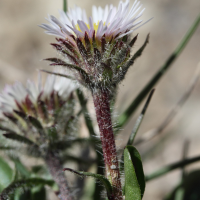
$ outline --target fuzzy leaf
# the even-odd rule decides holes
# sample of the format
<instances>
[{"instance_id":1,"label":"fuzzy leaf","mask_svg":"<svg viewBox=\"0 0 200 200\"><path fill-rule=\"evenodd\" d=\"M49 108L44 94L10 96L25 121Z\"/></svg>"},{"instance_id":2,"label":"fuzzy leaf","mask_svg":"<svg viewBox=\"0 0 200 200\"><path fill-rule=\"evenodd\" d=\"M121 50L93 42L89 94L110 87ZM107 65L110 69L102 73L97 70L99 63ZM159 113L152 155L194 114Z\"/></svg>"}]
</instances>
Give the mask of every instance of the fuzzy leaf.
<instances>
[{"instance_id":1,"label":"fuzzy leaf","mask_svg":"<svg viewBox=\"0 0 200 200\"><path fill-rule=\"evenodd\" d=\"M3 135L3 136L9 139L14 140L19 142L24 143L28 145L34 145L36 144L27 138L23 136L19 135L15 133L6 133L4 134Z\"/></svg>"},{"instance_id":2,"label":"fuzzy leaf","mask_svg":"<svg viewBox=\"0 0 200 200\"><path fill-rule=\"evenodd\" d=\"M130 154L131 158L136 174L139 186L140 186L141 194L141 196L142 198L145 190L145 178L143 170L143 167L140 155L136 148L132 146L128 146L130 145L126 146L126 147L128 150Z\"/></svg>"},{"instance_id":3,"label":"fuzzy leaf","mask_svg":"<svg viewBox=\"0 0 200 200\"><path fill-rule=\"evenodd\" d=\"M126 62L125 66L123 68L123 77L122 75L121 80L123 80L125 76L125 75L127 72L129 68L135 61L138 57L140 57L147 44L149 41L149 34L148 34L144 43L140 49L130 58L128 62Z\"/></svg>"},{"instance_id":4,"label":"fuzzy leaf","mask_svg":"<svg viewBox=\"0 0 200 200\"><path fill-rule=\"evenodd\" d=\"M62 51L62 46L58 44L54 43L51 43L52 46L56 48L56 50L61 51Z\"/></svg>"},{"instance_id":5,"label":"fuzzy leaf","mask_svg":"<svg viewBox=\"0 0 200 200\"><path fill-rule=\"evenodd\" d=\"M138 33L131 41L129 44L130 47L132 47L136 41L138 36Z\"/></svg>"},{"instance_id":6,"label":"fuzzy leaf","mask_svg":"<svg viewBox=\"0 0 200 200\"><path fill-rule=\"evenodd\" d=\"M48 185L52 187L54 183L55 182L51 180L47 180L39 178L29 178L31 179L27 179L16 181L15 181L12 183L7 187L3 190L0 196L0 199L3 200L7 200L13 193L16 189L21 188L31 187L39 185Z\"/></svg>"},{"instance_id":7,"label":"fuzzy leaf","mask_svg":"<svg viewBox=\"0 0 200 200\"><path fill-rule=\"evenodd\" d=\"M4 159L0 157L0 193L3 189L3 188L7 187L10 183L12 180L13 175L13 171Z\"/></svg>"},{"instance_id":8,"label":"fuzzy leaf","mask_svg":"<svg viewBox=\"0 0 200 200\"><path fill-rule=\"evenodd\" d=\"M15 166L17 170L23 177L28 178L30 175L30 173L27 169L21 162L19 159L20 158L14 157L10 157L10 158L15 164Z\"/></svg>"},{"instance_id":9,"label":"fuzzy leaf","mask_svg":"<svg viewBox=\"0 0 200 200\"><path fill-rule=\"evenodd\" d=\"M77 40L78 41L76 41L78 49L79 49L79 51L83 58L87 60L88 59L87 54L87 52L82 42L78 37Z\"/></svg>"},{"instance_id":10,"label":"fuzzy leaf","mask_svg":"<svg viewBox=\"0 0 200 200\"><path fill-rule=\"evenodd\" d=\"M31 200L45 200L46 198L46 190L44 186L42 185L38 185L37 187L33 187L31 190Z\"/></svg>"},{"instance_id":11,"label":"fuzzy leaf","mask_svg":"<svg viewBox=\"0 0 200 200\"><path fill-rule=\"evenodd\" d=\"M13 150L17 148L10 146L5 145L7 146L0 145L0 150L6 151L6 150L10 151L8 150Z\"/></svg>"},{"instance_id":12,"label":"fuzzy leaf","mask_svg":"<svg viewBox=\"0 0 200 200\"><path fill-rule=\"evenodd\" d=\"M104 53L106 49L105 48L106 45L105 34L104 34L101 39L101 53Z\"/></svg>"},{"instance_id":13,"label":"fuzzy leaf","mask_svg":"<svg viewBox=\"0 0 200 200\"><path fill-rule=\"evenodd\" d=\"M90 53L92 48L91 45L88 34L86 33L88 32L85 32L85 36L84 37L86 49L87 53Z\"/></svg>"},{"instance_id":14,"label":"fuzzy leaf","mask_svg":"<svg viewBox=\"0 0 200 200\"><path fill-rule=\"evenodd\" d=\"M54 140L56 140L58 137L57 129L56 128L52 126L53 127L49 127L47 130L48 135L49 139Z\"/></svg>"},{"instance_id":15,"label":"fuzzy leaf","mask_svg":"<svg viewBox=\"0 0 200 200\"><path fill-rule=\"evenodd\" d=\"M35 118L31 116L28 117L28 118L31 124L37 129L40 134L40 135L44 135L44 131L42 126L40 122L40 121Z\"/></svg>"},{"instance_id":16,"label":"fuzzy leaf","mask_svg":"<svg viewBox=\"0 0 200 200\"><path fill-rule=\"evenodd\" d=\"M47 70L40 69L40 71L50 74L58 76L63 77L74 80L74 78L70 76L64 74L52 72Z\"/></svg>"},{"instance_id":17,"label":"fuzzy leaf","mask_svg":"<svg viewBox=\"0 0 200 200\"><path fill-rule=\"evenodd\" d=\"M12 122L15 124L17 124L17 120L18 122L17 118L14 117L13 114L7 113L3 113L5 117L6 117Z\"/></svg>"},{"instance_id":18,"label":"fuzzy leaf","mask_svg":"<svg viewBox=\"0 0 200 200\"><path fill-rule=\"evenodd\" d=\"M15 110L13 111L20 117L25 120L27 119L27 115L25 113Z\"/></svg>"},{"instance_id":19,"label":"fuzzy leaf","mask_svg":"<svg viewBox=\"0 0 200 200\"><path fill-rule=\"evenodd\" d=\"M0 126L0 130L14 133L11 129L8 128L1 125Z\"/></svg>"},{"instance_id":20,"label":"fuzzy leaf","mask_svg":"<svg viewBox=\"0 0 200 200\"><path fill-rule=\"evenodd\" d=\"M119 68L121 63L126 59L127 55L130 51L130 47L126 45L122 45L121 50L118 51L115 56L113 60L114 60L114 63L113 63L116 68Z\"/></svg>"},{"instance_id":21,"label":"fuzzy leaf","mask_svg":"<svg viewBox=\"0 0 200 200\"><path fill-rule=\"evenodd\" d=\"M134 166L133 165L131 155L128 149L129 148L125 148L124 153L124 161L125 179L125 200L141 200L141 192L139 184L137 178Z\"/></svg>"},{"instance_id":22,"label":"fuzzy leaf","mask_svg":"<svg viewBox=\"0 0 200 200\"><path fill-rule=\"evenodd\" d=\"M55 64L59 64L60 65L66 64L67 63L62 60L57 58L46 58L48 59L44 59L44 60L52 62Z\"/></svg>"},{"instance_id":23,"label":"fuzzy leaf","mask_svg":"<svg viewBox=\"0 0 200 200\"><path fill-rule=\"evenodd\" d=\"M86 172L76 171L69 168L65 168L62 170L66 171L66 170L76 174L80 176L84 176L82 177L88 176L92 177L96 179L100 180L106 189L108 197L112 195L112 187L108 179L102 175L98 174L90 173L91 172Z\"/></svg>"},{"instance_id":24,"label":"fuzzy leaf","mask_svg":"<svg viewBox=\"0 0 200 200\"><path fill-rule=\"evenodd\" d=\"M97 64L101 59L101 52L96 48L94 48L94 59Z\"/></svg>"},{"instance_id":25,"label":"fuzzy leaf","mask_svg":"<svg viewBox=\"0 0 200 200\"><path fill-rule=\"evenodd\" d=\"M103 75L103 81L108 83L108 85L111 81L113 76L113 72L111 67L107 66L105 63L101 63L103 67L103 72L102 77Z\"/></svg>"},{"instance_id":26,"label":"fuzzy leaf","mask_svg":"<svg viewBox=\"0 0 200 200\"><path fill-rule=\"evenodd\" d=\"M85 72L86 71L81 68L75 65L64 64L66 65L61 65L63 66L71 69L75 69L77 71L83 76L86 81L89 81L89 77L87 73Z\"/></svg>"},{"instance_id":27,"label":"fuzzy leaf","mask_svg":"<svg viewBox=\"0 0 200 200\"><path fill-rule=\"evenodd\" d=\"M62 53L67 56L70 61L74 64L77 65L78 63L78 62L75 56L71 55L67 50L63 50Z\"/></svg>"},{"instance_id":28,"label":"fuzzy leaf","mask_svg":"<svg viewBox=\"0 0 200 200\"><path fill-rule=\"evenodd\" d=\"M78 51L77 52L77 47L76 47L69 41L59 38L60 39L57 39L58 42L64 45L66 49L70 51L76 58L80 58L80 55Z\"/></svg>"}]
</instances>

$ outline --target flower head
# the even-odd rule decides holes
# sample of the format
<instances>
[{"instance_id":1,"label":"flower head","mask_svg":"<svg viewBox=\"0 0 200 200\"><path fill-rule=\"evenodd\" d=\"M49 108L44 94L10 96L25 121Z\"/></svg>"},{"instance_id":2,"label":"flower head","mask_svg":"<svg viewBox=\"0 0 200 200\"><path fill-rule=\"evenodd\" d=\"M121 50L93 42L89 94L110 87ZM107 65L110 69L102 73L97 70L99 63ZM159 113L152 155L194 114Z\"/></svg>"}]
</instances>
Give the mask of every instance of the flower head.
<instances>
[{"instance_id":1,"label":"flower head","mask_svg":"<svg viewBox=\"0 0 200 200\"><path fill-rule=\"evenodd\" d=\"M66 13L62 11L60 13L61 16L60 21L53 16L49 16L47 19L51 25L43 24L40 26L45 29L47 34L58 36L57 43L52 44L62 55L63 59L54 58L46 59L46 60L51 61L53 66L60 65L71 70L73 73L74 78L84 85L92 90L100 88L104 88L109 86L112 88L123 79L130 65L128 62L130 55L130 50L137 38L137 36L130 42L129 37L131 33L142 25L142 20L138 20L144 11L140 2L135 1L131 8L128 0L125 2L120 1L118 8L111 5L104 8L92 6L92 17L87 18L85 11L78 7L75 8Z\"/></svg>"},{"instance_id":2,"label":"flower head","mask_svg":"<svg viewBox=\"0 0 200 200\"><path fill-rule=\"evenodd\" d=\"M28 80L26 88L22 83L18 82L13 85L7 85L2 92L0 96L0 125L1 129L7 131L6 136L9 137L9 134L17 134L22 135L39 145L44 145L49 143L52 139L56 141L64 139L67 133L66 129L70 122L73 115L74 104L72 96L72 93L76 87L71 81L65 78L57 77L53 75L49 75L46 80L43 87L41 76L39 74L38 85L36 86L32 81Z\"/></svg>"},{"instance_id":3,"label":"flower head","mask_svg":"<svg viewBox=\"0 0 200 200\"><path fill-rule=\"evenodd\" d=\"M113 5L107 6L103 9L100 7L92 6L92 17L87 17L85 10L81 9L80 7L76 7L70 10L66 14L64 11L60 11L60 21L53 16L48 16L47 20L51 25L43 24L40 26L45 29L47 34L54 35L64 39L69 39L74 36L78 38L84 38L86 32L91 40L94 36L98 41L104 36L106 40L111 40L111 38L115 38L115 39L123 37L125 35L129 34L141 26L142 20L137 21L142 15L145 9L142 9L142 5L136 0L130 8L130 4L129 0L125 2L120 1L118 8L114 7Z\"/></svg>"}]
</instances>

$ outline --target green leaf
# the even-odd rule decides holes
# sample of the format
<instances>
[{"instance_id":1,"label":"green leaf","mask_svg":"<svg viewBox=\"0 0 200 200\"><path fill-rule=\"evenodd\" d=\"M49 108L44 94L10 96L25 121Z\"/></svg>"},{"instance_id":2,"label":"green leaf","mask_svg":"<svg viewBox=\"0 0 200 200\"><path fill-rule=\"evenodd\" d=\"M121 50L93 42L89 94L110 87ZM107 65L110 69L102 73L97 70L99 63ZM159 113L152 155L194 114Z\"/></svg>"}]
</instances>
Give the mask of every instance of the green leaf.
<instances>
[{"instance_id":1,"label":"green leaf","mask_svg":"<svg viewBox=\"0 0 200 200\"><path fill-rule=\"evenodd\" d=\"M44 135L44 131L42 126L40 122L40 121L35 118L31 116L28 117L28 118L31 123L38 131L40 135Z\"/></svg>"},{"instance_id":2,"label":"green leaf","mask_svg":"<svg viewBox=\"0 0 200 200\"><path fill-rule=\"evenodd\" d=\"M134 141L136 135L141 124L143 119L148 106L153 94L155 90L154 88L150 93L148 98L146 102L144 107L143 107L142 111L135 124L131 134L128 141L127 145L132 145Z\"/></svg>"},{"instance_id":3,"label":"green leaf","mask_svg":"<svg viewBox=\"0 0 200 200\"><path fill-rule=\"evenodd\" d=\"M39 185L48 185L52 187L54 185L54 181L50 180L47 180L39 178L31 178L29 179L25 179L17 181L16 181L12 183L7 187L4 189L0 195L0 199L3 200L7 200L13 193L16 189L21 188L31 187Z\"/></svg>"},{"instance_id":4,"label":"green leaf","mask_svg":"<svg viewBox=\"0 0 200 200\"><path fill-rule=\"evenodd\" d=\"M50 74L62 77L69 78L67 79L75 80L73 77L60 73L53 72L46 70L40 69L40 71Z\"/></svg>"},{"instance_id":5,"label":"green leaf","mask_svg":"<svg viewBox=\"0 0 200 200\"><path fill-rule=\"evenodd\" d=\"M10 129L1 125L0 126L0 130L14 133L13 130Z\"/></svg>"},{"instance_id":6,"label":"green leaf","mask_svg":"<svg viewBox=\"0 0 200 200\"><path fill-rule=\"evenodd\" d=\"M51 140L56 140L58 137L57 129L56 128L52 126L53 127L49 127L47 130L48 135Z\"/></svg>"},{"instance_id":7,"label":"green leaf","mask_svg":"<svg viewBox=\"0 0 200 200\"><path fill-rule=\"evenodd\" d=\"M57 58L47 58L49 59L44 59L48 61L55 62L49 65L55 66L59 65L65 67L69 69L73 69L79 72L83 77L86 82L87 83L91 82L88 80L90 80L88 75L86 71L78 66L67 63ZM81 41L80 44L82 44ZM84 46L83 47L84 49Z\"/></svg>"},{"instance_id":8,"label":"green leaf","mask_svg":"<svg viewBox=\"0 0 200 200\"><path fill-rule=\"evenodd\" d=\"M27 138L23 136L19 135L15 133L6 133L4 134L3 135L3 136L9 139L14 140L19 142L24 143L28 145L34 145L36 144Z\"/></svg>"},{"instance_id":9,"label":"green leaf","mask_svg":"<svg viewBox=\"0 0 200 200\"><path fill-rule=\"evenodd\" d=\"M131 46L132 48L135 43L137 39L138 35L138 33L131 41L129 44L130 48Z\"/></svg>"},{"instance_id":10,"label":"green leaf","mask_svg":"<svg viewBox=\"0 0 200 200\"><path fill-rule=\"evenodd\" d=\"M171 172L173 170L184 167L185 166L186 166L195 162L199 162L200 160L200 156L196 156L196 157L185 159L181 161L171 164L162 168L158 170L157 170L149 175L147 175L145 179L147 180L145 181L149 181L151 180L159 177L166 174L167 173Z\"/></svg>"},{"instance_id":11,"label":"green leaf","mask_svg":"<svg viewBox=\"0 0 200 200\"><path fill-rule=\"evenodd\" d=\"M4 159L0 157L0 192L11 183L13 175L13 171Z\"/></svg>"},{"instance_id":12,"label":"green leaf","mask_svg":"<svg viewBox=\"0 0 200 200\"><path fill-rule=\"evenodd\" d=\"M49 173L45 165L35 165L31 168L31 172L38 175L38 174L42 174L43 175L47 173Z\"/></svg>"},{"instance_id":13,"label":"green leaf","mask_svg":"<svg viewBox=\"0 0 200 200\"><path fill-rule=\"evenodd\" d=\"M103 184L106 189L108 197L110 197L112 194L112 187L109 181L105 176L98 174L96 174L88 172L76 171L69 168L64 168L64 171L66 171L66 170L76 174L80 176L89 176L94 178L100 180L102 184Z\"/></svg>"},{"instance_id":14,"label":"green leaf","mask_svg":"<svg viewBox=\"0 0 200 200\"><path fill-rule=\"evenodd\" d=\"M30 196L31 194L30 190L25 190L23 191L20 187L18 190L17 188L14 192L14 194L9 197L9 200L30 200Z\"/></svg>"},{"instance_id":15,"label":"green leaf","mask_svg":"<svg viewBox=\"0 0 200 200\"><path fill-rule=\"evenodd\" d=\"M121 76L121 80L123 80L125 76L125 75L130 67L132 64L133 66L133 64L137 58L141 56L145 48L149 41L149 34L148 34L144 43L138 51L126 62L125 66L121 67L123 68L123 76Z\"/></svg>"},{"instance_id":16,"label":"green leaf","mask_svg":"<svg viewBox=\"0 0 200 200\"><path fill-rule=\"evenodd\" d=\"M128 149L129 148L125 148L124 153L124 161L125 179L125 200L141 200L141 192L139 184L137 178L135 170L132 162L131 155Z\"/></svg>"},{"instance_id":17,"label":"green leaf","mask_svg":"<svg viewBox=\"0 0 200 200\"><path fill-rule=\"evenodd\" d=\"M44 186L42 185L38 185L37 187L33 187L31 190L31 200L45 200L46 198L46 190Z\"/></svg>"},{"instance_id":18,"label":"green leaf","mask_svg":"<svg viewBox=\"0 0 200 200\"><path fill-rule=\"evenodd\" d=\"M0 150L7 151L17 149L14 147L10 146L6 146L0 145Z\"/></svg>"},{"instance_id":19,"label":"green leaf","mask_svg":"<svg viewBox=\"0 0 200 200\"><path fill-rule=\"evenodd\" d=\"M145 185L146 185L145 181L145 177L144 173L143 168L141 157L139 153L135 147L131 146L126 146L126 147L128 150L131 156L131 159L134 166L137 178L141 191L142 198L145 190Z\"/></svg>"},{"instance_id":20,"label":"green leaf","mask_svg":"<svg viewBox=\"0 0 200 200\"><path fill-rule=\"evenodd\" d=\"M17 170L20 174L26 178L28 178L30 175L30 173L27 169L21 162L19 158L15 157L10 157L10 158L15 164L15 166Z\"/></svg>"}]
</instances>

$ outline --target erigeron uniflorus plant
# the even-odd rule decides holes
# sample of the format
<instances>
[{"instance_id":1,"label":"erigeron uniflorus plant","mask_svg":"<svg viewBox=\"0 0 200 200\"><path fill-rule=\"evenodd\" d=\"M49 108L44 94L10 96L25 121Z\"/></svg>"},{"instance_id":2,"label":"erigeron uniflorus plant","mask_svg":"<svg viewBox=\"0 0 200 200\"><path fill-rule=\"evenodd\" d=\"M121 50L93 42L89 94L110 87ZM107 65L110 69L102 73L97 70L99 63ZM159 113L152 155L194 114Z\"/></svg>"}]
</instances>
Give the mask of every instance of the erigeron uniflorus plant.
<instances>
[{"instance_id":1,"label":"erigeron uniflorus plant","mask_svg":"<svg viewBox=\"0 0 200 200\"><path fill-rule=\"evenodd\" d=\"M107 178L110 182L113 189L112 194L107 198L115 200L123 200L120 176L119 165L117 156L110 109L110 101L116 90L117 85L123 80L129 68L133 63L137 56L138 55L130 56L131 47L133 46L137 38L137 35L131 40L129 35L147 22L142 23L139 19L142 15L144 11L140 2L135 1L131 7L129 0L125 2L120 1L118 8L108 4L104 9L93 6L92 11L92 17L87 18L85 11L78 7L75 8L66 13L61 11L59 20L53 16L48 16L47 20L50 24L42 24L41 27L45 29L47 34L49 34L57 36L57 43L50 44L62 55L61 58L49 58L45 60L50 61L52 66L61 66L70 70L70 75L65 73L60 75L76 80L90 90L92 94L96 113L97 122L99 127ZM148 37L146 42L141 51L142 51L148 41Z\"/></svg>"},{"instance_id":2,"label":"erigeron uniflorus plant","mask_svg":"<svg viewBox=\"0 0 200 200\"><path fill-rule=\"evenodd\" d=\"M9 139L19 141L19 147L15 142L13 146L19 150L25 149L24 152L34 156L43 158L54 180L59 185L59 197L64 200L66 195L70 199L72 199L67 182L62 172L63 167L61 162L60 155L61 146L63 142L70 144L70 140L73 136L76 119L74 117L74 103L73 92L76 88L76 85L66 78L57 77L54 75L49 75L46 80L44 86L43 86L41 77L39 73L38 84L36 84L28 79L26 87L21 82L17 82L13 85L7 85L2 92L0 96L0 129L5 131L4 136Z\"/></svg>"}]
</instances>

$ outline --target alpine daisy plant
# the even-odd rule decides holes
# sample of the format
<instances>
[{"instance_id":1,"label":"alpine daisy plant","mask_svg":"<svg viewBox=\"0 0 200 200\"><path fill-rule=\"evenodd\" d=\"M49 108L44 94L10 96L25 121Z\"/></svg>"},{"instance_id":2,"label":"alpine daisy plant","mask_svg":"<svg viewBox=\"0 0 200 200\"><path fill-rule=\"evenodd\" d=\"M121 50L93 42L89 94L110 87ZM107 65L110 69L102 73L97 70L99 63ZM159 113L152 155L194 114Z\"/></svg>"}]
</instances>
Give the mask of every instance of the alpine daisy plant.
<instances>
[{"instance_id":1,"label":"alpine daisy plant","mask_svg":"<svg viewBox=\"0 0 200 200\"><path fill-rule=\"evenodd\" d=\"M101 139L107 178L111 183L113 190L108 199L122 200L122 190L115 143L112 125L110 106L110 101L116 90L117 84L124 79L126 73L135 60L141 53L148 41L148 38L143 46L134 56L130 58L130 54L131 48L134 44L137 38L137 34L131 41L130 34L147 22L143 23L139 19L145 10L140 3L136 0L131 7L129 0L125 2L120 1L118 8L111 5L104 8L93 6L92 9L92 17L87 18L86 12L77 6L66 13L60 10L60 18L59 20L53 16L50 16L46 19L50 24L42 24L41 27L46 30L47 35L48 34L57 36L57 43L50 44L61 54L61 58L49 58L45 60L50 61L52 66L62 66L70 70L70 75L62 74L68 78L76 79L81 84L88 88L92 93Z\"/></svg>"},{"instance_id":2,"label":"alpine daisy plant","mask_svg":"<svg viewBox=\"0 0 200 200\"><path fill-rule=\"evenodd\" d=\"M76 87L71 81L65 78L57 77L54 75L49 75L46 80L43 87L41 76L39 74L38 82L38 86L33 82L28 79L26 87L21 82L17 82L13 85L7 85L2 92L0 97L1 123L6 126L13 127L13 132L25 133L28 138L39 144L41 142L43 146L45 142L49 143L50 136L48 130L54 127L60 135L54 136L61 141L66 134L66 123L70 118L73 114L73 106L72 99L73 101L72 93ZM65 110L62 109L68 106L69 108ZM36 129L40 129L40 131L36 131Z\"/></svg>"},{"instance_id":3,"label":"alpine daisy plant","mask_svg":"<svg viewBox=\"0 0 200 200\"><path fill-rule=\"evenodd\" d=\"M78 7L76 7L68 12L60 11L60 18L59 20L53 16L48 16L47 20L50 24L43 24L39 27L45 28L47 34L58 36L57 43L50 44L60 52L63 57L62 59L56 58L50 58L45 60L52 61L51 65L60 65L72 70L76 80L92 90L109 86L111 91L124 77L130 65L129 56L130 58L130 49L133 45L137 37L130 43L130 34L147 22L143 23L139 19L145 10L140 3L136 0L131 7L129 0L125 2L120 1L118 8L111 5L104 8L93 6L92 11L92 17L87 18L85 11Z\"/></svg>"},{"instance_id":4,"label":"alpine daisy plant","mask_svg":"<svg viewBox=\"0 0 200 200\"><path fill-rule=\"evenodd\" d=\"M53 75L48 76L43 86L40 74L37 85L31 81L28 80L26 86L19 82L18 82L13 85L7 85L2 92L0 96L0 129L4 131L3 136L11 141L12 140L19 142L13 144L13 147L21 152L25 152L29 156L39 157L44 160L54 180L59 185L59 191L60 199L66 199L63 197L68 196L68 200L72 198L69 194L68 184L63 176L62 169L63 169L59 153L67 148L67 144L70 146L72 142L72 133L74 133L75 122L76 120L74 116L74 103L73 92L76 88L76 86L71 80Z\"/></svg>"}]
</instances>

